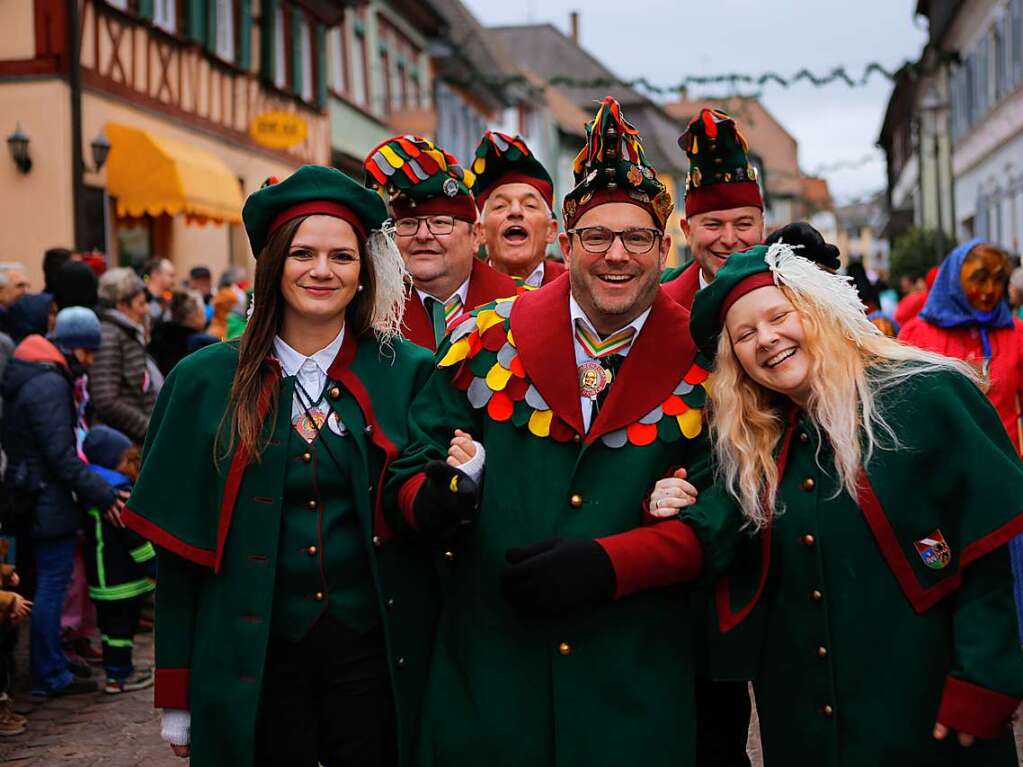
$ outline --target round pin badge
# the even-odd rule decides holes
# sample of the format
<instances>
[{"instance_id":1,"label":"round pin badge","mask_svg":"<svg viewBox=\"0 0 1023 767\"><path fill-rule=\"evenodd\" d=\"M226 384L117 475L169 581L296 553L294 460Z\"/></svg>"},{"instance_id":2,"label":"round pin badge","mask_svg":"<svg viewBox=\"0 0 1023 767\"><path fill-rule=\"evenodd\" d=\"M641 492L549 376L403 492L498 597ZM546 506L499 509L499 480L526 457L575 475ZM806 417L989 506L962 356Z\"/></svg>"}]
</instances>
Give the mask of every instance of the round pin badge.
<instances>
[{"instance_id":1,"label":"round pin badge","mask_svg":"<svg viewBox=\"0 0 1023 767\"><path fill-rule=\"evenodd\" d=\"M449 197L455 197L458 193L458 182L453 178L449 178L444 181L442 188L445 195Z\"/></svg>"},{"instance_id":2,"label":"round pin badge","mask_svg":"<svg viewBox=\"0 0 1023 767\"><path fill-rule=\"evenodd\" d=\"M580 395L587 398L594 399L611 383L612 375L610 371L606 369L597 361L588 361L577 367Z\"/></svg>"}]
</instances>

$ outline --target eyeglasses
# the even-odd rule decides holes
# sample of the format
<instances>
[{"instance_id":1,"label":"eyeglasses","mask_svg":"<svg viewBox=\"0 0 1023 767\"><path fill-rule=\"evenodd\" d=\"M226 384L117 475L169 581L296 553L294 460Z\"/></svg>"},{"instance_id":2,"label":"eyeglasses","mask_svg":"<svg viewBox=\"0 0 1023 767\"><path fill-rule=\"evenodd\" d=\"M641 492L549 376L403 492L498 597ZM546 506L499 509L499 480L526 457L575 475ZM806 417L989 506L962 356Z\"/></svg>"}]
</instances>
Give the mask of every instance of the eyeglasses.
<instances>
[{"instance_id":1,"label":"eyeglasses","mask_svg":"<svg viewBox=\"0 0 1023 767\"><path fill-rule=\"evenodd\" d=\"M605 254L611 247L615 238L619 238L627 252L634 255L641 255L650 251L663 235L659 230L648 228L630 228L622 230L614 230L601 226L594 226L567 230L568 235L575 234L586 251L592 254Z\"/></svg>"},{"instance_id":2,"label":"eyeglasses","mask_svg":"<svg viewBox=\"0 0 1023 767\"><path fill-rule=\"evenodd\" d=\"M425 222L428 231L433 235L451 234L454 227L454 218L449 216L430 216L428 217L413 217L398 219L395 224L395 231L398 236L412 237L419 232L421 222Z\"/></svg>"}]
</instances>

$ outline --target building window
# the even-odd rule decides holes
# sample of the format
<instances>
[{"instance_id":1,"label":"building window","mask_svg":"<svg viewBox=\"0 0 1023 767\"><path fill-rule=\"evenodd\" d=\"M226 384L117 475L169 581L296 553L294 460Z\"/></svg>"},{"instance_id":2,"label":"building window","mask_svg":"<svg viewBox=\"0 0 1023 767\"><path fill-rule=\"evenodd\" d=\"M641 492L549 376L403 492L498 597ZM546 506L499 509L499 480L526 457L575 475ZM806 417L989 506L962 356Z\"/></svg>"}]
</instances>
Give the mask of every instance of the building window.
<instances>
[{"instance_id":1,"label":"building window","mask_svg":"<svg viewBox=\"0 0 1023 767\"><path fill-rule=\"evenodd\" d=\"M364 107L368 107L368 96L369 92L367 58L367 42L364 29L356 27L354 38L355 44L351 60L352 84L352 94L355 102Z\"/></svg>"},{"instance_id":2,"label":"building window","mask_svg":"<svg viewBox=\"0 0 1023 767\"><path fill-rule=\"evenodd\" d=\"M300 49L298 53L301 64L301 98L309 103L313 100L314 88L314 80L313 57L310 25L307 18L303 15L299 23L299 40Z\"/></svg>"},{"instance_id":3,"label":"building window","mask_svg":"<svg viewBox=\"0 0 1023 767\"><path fill-rule=\"evenodd\" d=\"M274 85L281 89L287 88L287 54L285 20L285 14L282 7L278 5L275 10L274 27Z\"/></svg>"},{"instance_id":4,"label":"building window","mask_svg":"<svg viewBox=\"0 0 1023 767\"><path fill-rule=\"evenodd\" d=\"M382 43L379 52L379 60L381 79L384 87L384 91L382 95L382 101L379 111L383 114L389 114L392 108L393 91L390 70L390 58L388 50Z\"/></svg>"},{"instance_id":5,"label":"building window","mask_svg":"<svg viewBox=\"0 0 1023 767\"><path fill-rule=\"evenodd\" d=\"M1012 81L1014 86L1023 80L1023 0L1012 0L1010 10L1010 40Z\"/></svg>"},{"instance_id":6,"label":"building window","mask_svg":"<svg viewBox=\"0 0 1023 767\"><path fill-rule=\"evenodd\" d=\"M994 88L992 104L997 103L1005 94L1007 90L1005 43L1002 29L999 23L992 29L992 56L993 82Z\"/></svg>"},{"instance_id":7,"label":"building window","mask_svg":"<svg viewBox=\"0 0 1023 767\"><path fill-rule=\"evenodd\" d=\"M349 89L347 77L349 68L347 57L346 31L343 24L329 32L329 47L331 86L338 93L347 94Z\"/></svg>"},{"instance_id":8,"label":"building window","mask_svg":"<svg viewBox=\"0 0 1023 767\"><path fill-rule=\"evenodd\" d=\"M234 0L216 0L216 20L215 24L216 42L216 55L226 61L234 61Z\"/></svg>"},{"instance_id":9,"label":"building window","mask_svg":"<svg viewBox=\"0 0 1023 767\"><path fill-rule=\"evenodd\" d=\"M153 7L153 24L158 27L172 34L176 32L177 13L175 0L155 0Z\"/></svg>"}]
</instances>

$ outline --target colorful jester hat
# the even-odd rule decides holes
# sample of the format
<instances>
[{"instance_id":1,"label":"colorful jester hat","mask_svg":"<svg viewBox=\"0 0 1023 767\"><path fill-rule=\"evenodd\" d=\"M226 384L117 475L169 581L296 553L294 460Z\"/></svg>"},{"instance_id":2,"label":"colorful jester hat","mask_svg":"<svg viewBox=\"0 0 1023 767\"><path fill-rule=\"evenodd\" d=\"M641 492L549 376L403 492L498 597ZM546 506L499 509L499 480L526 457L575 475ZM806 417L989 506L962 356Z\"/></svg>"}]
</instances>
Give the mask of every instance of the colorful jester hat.
<instances>
[{"instance_id":1,"label":"colorful jester hat","mask_svg":"<svg viewBox=\"0 0 1023 767\"><path fill-rule=\"evenodd\" d=\"M476 197L476 203L481 213L487 199L496 188L504 184L515 183L525 183L536 189L553 211L553 181L545 168L535 157L521 137L487 130L476 150L471 169L476 179L471 188Z\"/></svg>"},{"instance_id":2,"label":"colorful jester hat","mask_svg":"<svg viewBox=\"0 0 1023 767\"><path fill-rule=\"evenodd\" d=\"M390 138L372 150L364 161L366 187L379 190L388 202L394 218L446 215L473 223L476 219L476 210L471 189L474 178L472 172L462 168L455 157L427 139L412 134Z\"/></svg>"},{"instance_id":3,"label":"colorful jester hat","mask_svg":"<svg viewBox=\"0 0 1023 767\"><path fill-rule=\"evenodd\" d=\"M724 112L704 108L693 118L684 134L678 139L678 143L688 156L690 167L686 180L685 211L687 218L710 211L731 209L749 206L763 209L764 205L757 179L757 170L750 161L748 143L732 118Z\"/></svg>"},{"instance_id":4,"label":"colorful jester hat","mask_svg":"<svg viewBox=\"0 0 1023 767\"><path fill-rule=\"evenodd\" d=\"M671 196L657 178L654 169L647 164L638 131L624 119L619 103L613 97L605 97L592 122L586 126L587 138L586 144L575 159L573 167L577 186L565 196L563 207L566 228L571 228L586 211L598 205L611 202L627 202L641 207L650 213L656 225L663 229L674 208Z\"/></svg>"}]
</instances>

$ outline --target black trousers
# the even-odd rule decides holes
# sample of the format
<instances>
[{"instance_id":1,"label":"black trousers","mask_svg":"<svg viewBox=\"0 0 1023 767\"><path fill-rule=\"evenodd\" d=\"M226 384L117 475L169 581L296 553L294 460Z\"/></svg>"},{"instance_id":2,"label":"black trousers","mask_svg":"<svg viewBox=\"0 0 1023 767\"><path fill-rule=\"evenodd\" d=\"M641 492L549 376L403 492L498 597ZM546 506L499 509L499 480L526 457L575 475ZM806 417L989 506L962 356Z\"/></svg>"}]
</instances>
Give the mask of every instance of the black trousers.
<instances>
[{"instance_id":1,"label":"black trousers","mask_svg":"<svg viewBox=\"0 0 1023 767\"><path fill-rule=\"evenodd\" d=\"M108 675L119 679L127 676L133 671L133 638L137 630L142 601L142 596L118 600L93 600L97 613L97 623L102 639L103 664Z\"/></svg>"},{"instance_id":2,"label":"black trousers","mask_svg":"<svg viewBox=\"0 0 1023 767\"><path fill-rule=\"evenodd\" d=\"M397 764L396 721L382 629L360 635L329 616L323 616L303 639L296 643L271 638L264 673L256 735L256 767L363 767L393 767Z\"/></svg>"},{"instance_id":3,"label":"black trousers","mask_svg":"<svg viewBox=\"0 0 1023 767\"><path fill-rule=\"evenodd\" d=\"M713 681L697 677L695 681L695 699L697 715L697 767L751 767L746 750L748 731L751 715L751 706L746 681Z\"/></svg>"}]
</instances>

